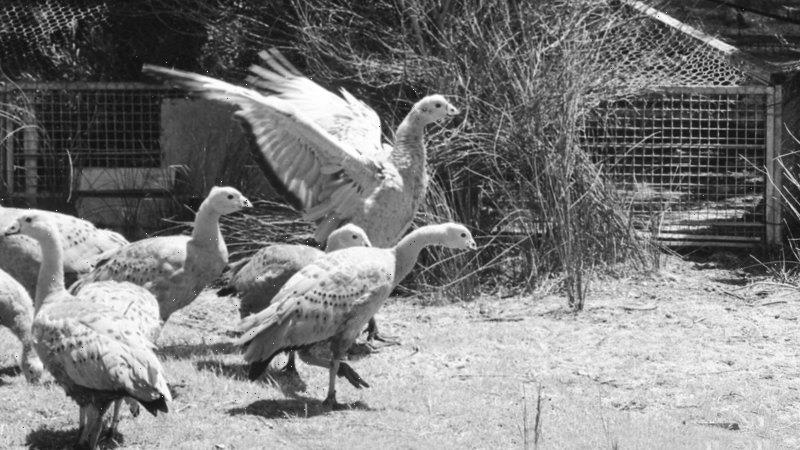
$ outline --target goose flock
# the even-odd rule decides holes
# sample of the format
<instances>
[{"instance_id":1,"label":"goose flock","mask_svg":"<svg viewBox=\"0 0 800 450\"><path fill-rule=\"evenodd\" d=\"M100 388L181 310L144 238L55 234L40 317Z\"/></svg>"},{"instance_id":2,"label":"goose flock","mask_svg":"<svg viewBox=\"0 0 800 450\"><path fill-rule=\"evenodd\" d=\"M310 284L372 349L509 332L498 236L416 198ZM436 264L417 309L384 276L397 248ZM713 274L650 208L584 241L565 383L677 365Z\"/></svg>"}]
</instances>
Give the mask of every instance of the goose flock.
<instances>
[{"instance_id":1,"label":"goose flock","mask_svg":"<svg viewBox=\"0 0 800 450\"><path fill-rule=\"evenodd\" d=\"M295 372L295 351L302 362L329 370L329 388L323 405L337 410L336 379L341 376L358 389L370 386L346 361L347 352L366 328L370 339L382 339L373 318L395 287L410 273L423 247L440 246L457 250L473 250L478 248L468 228L458 223L429 224L406 233L426 193L428 183L424 139L425 126L459 113L442 95L430 95L415 103L396 131L394 145L383 141L380 120L376 112L345 90L335 95L301 74L277 50L261 52L265 66L252 66L247 88L189 72L147 65L142 70L203 97L231 103L238 108L236 114L253 138L253 154L264 173L282 195L316 226L316 241L326 244L325 251L302 245L273 244L230 266L228 252L219 224L220 217L251 207L251 202L234 187L213 187L196 213L191 235L153 237L133 242L76 217L42 210L0 208L0 324L9 328L20 341L19 365L27 382L38 383L46 372L78 406L78 447L97 448L105 427L104 416L113 405L110 432L118 427L121 405L126 402L134 416L142 405L152 415L169 412L172 399L168 374L156 352L159 335L172 314L188 305L221 276L225 284L216 294L238 297L240 304L236 342L249 366L250 380L260 378L278 352L291 352L284 371Z\"/></svg>"}]
</instances>

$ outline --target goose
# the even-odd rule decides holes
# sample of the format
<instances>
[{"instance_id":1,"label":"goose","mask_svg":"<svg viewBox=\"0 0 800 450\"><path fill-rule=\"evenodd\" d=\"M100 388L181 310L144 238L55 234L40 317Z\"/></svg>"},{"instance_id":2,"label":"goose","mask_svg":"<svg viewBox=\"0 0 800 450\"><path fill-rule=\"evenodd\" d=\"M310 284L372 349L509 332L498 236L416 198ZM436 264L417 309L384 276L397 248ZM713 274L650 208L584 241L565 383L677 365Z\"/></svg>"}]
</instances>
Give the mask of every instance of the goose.
<instances>
[{"instance_id":1,"label":"goose","mask_svg":"<svg viewBox=\"0 0 800 450\"><path fill-rule=\"evenodd\" d=\"M268 307L271 301L287 280L304 267L325 254L325 252L311 246L295 244L273 244L263 248L239 265L231 269L231 276L228 284L216 293L221 296L237 294L240 300L239 312L241 318L258 312ZM329 253L336 250L356 246L371 246L369 239L361 228L352 224L346 224L329 235L325 251ZM282 371L297 374L294 352L290 352L288 360ZM254 364L249 370L251 379L257 378L266 369L266 365Z\"/></svg>"},{"instance_id":2,"label":"goose","mask_svg":"<svg viewBox=\"0 0 800 450\"><path fill-rule=\"evenodd\" d=\"M476 243L466 227L455 222L420 227L407 235L394 247L386 249L370 247L352 247L326 254L305 267L288 280L267 309L243 319L237 329L243 333L236 343L244 348L244 359L251 364L258 361L269 361L279 352L289 349L300 349L300 358L309 364L329 368L329 390L323 405L332 409L340 408L335 396L335 382L342 360L365 324L378 310L394 288L412 269L421 250L426 246L439 245L455 249L477 249Z\"/></svg>"},{"instance_id":3,"label":"goose","mask_svg":"<svg viewBox=\"0 0 800 450\"><path fill-rule=\"evenodd\" d=\"M55 224L61 236L64 247L64 265L66 280L68 286L81 275L90 272L100 255L129 243L122 235L112 231L97 228L91 222L61 213L35 209L6 208L0 206L0 227L8 225L21 215L30 212L35 212L48 216ZM23 285L32 298L35 294L36 282L42 257L39 247L34 240L26 236L16 235L0 240L0 269L4 270Z\"/></svg>"},{"instance_id":4,"label":"goose","mask_svg":"<svg viewBox=\"0 0 800 450\"><path fill-rule=\"evenodd\" d=\"M3 231L4 236L22 234L37 240L41 248L43 257L38 278L35 299L35 314L32 327L35 348L45 367L64 390L79 406L79 429L77 446L96 449L103 426L103 416L113 401L128 397L134 399L154 415L168 411L168 404L172 399L161 364L154 352L153 344L141 331L136 323L95 298L72 295L66 291L63 274L63 254L61 238L54 223L48 216L35 212L22 215ZM152 295L133 285L132 290L140 295ZM126 296L125 291L119 290L115 295ZM139 302L138 298L131 298L131 303Z\"/></svg>"},{"instance_id":5,"label":"goose","mask_svg":"<svg viewBox=\"0 0 800 450\"><path fill-rule=\"evenodd\" d=\"M33 318L33 303L31 297L21 284L6 272L0 269L0 325L7 327L22 343L22 351L20 359L20 365L23 374L28 382L34 384L40 381L43 371L43 366L34 348L34 343L31 329Z\"/></svg>"},{"instance_id":6,"label":"goose","mask_svg":"<svg viewBox=\"0 0 800 450\"><path fill-rule=\"evenodd\" d=\"M166 322L171 314L191 303L203 289L221 275L228 262L228 252L219 227L219 218L223 215L233 213L251 207L251 202L233 187L213 187L197 211L191 236L163 236L144 239L129 244L113 252L106 253L93 270L77 281L69 290L75 295L87 284L103 280L126 281L145 287L153 293L158 300L161 322Z\"/></svg>"},{"instance_id":7,"label":"goose","mask_svg":"<svg viewBox=\"0 0 800 450\"><path fill-rule=\"evenodd\" d=\"M340 97L305 77L276 50L272 49L259 54L270 69L254 65L250 69L253 73L247 82L276 95L264 95L257 91L193 73L145 64L142 72L163 79L208 98L232 103L241 109L236 113L250 129L257 145L254 155L268 178L277 182L284 195L296 208L305 212L305 219L316 223L315 239L319 242L326 242L328 235L344 223L351 222L363 228L374 246L383 247L393 246L407 230L426 193L427 186L426 149L423 141L425 125L460 113L440 94L425 97L416 103L396 130L394 147L382 142L380 119L375 111L342 88Z\"/></svg>"},{"instance_id":8,"label":"goose","mask_svg":"<svg viewBox=\"0 0 800 450\"><path fill-rule=\"evenodd\" d=\"M193 73L145 64L142 71L210 99L225 101L239 107L238 116L253 138L253 156L270 182L296 209L303 211L305 220L316 223L315 239L324 243L331 232L345 223L353 223L364 229L373 245L380 248L394 246L408 229L426 194L428 182L426 149L423 138L426 125L459 114L459 110L439 94L429 95L415 103L395 132L395 146L382 141L380 118L374 110L343 89L336 95L304 76L275 49L258 54L269 68L253 65L247 82L273 94L265 95L257 91ZM369 339L380 339L376 323L371 321Z\"/></svg>"},{"instance_id":9,"label":"goose","mask_svg":"<svg viewBox=\"0 0 800 450\"><path fill-rule=\"evenodd\" d=\"M157 299L145 288L128 282L100 281L84 285L79 291L81 299L110 308L127 320L131 321L136 325L143 336L155 346L155 342L160 334L163 324L160 318L160 312ZM115 400L110 428L110 435L114 435L119 424L121 407L123 402L127 403L132 416L137 417L140 412L139 403L130 397Z\"/></svg>"}]
</instances>

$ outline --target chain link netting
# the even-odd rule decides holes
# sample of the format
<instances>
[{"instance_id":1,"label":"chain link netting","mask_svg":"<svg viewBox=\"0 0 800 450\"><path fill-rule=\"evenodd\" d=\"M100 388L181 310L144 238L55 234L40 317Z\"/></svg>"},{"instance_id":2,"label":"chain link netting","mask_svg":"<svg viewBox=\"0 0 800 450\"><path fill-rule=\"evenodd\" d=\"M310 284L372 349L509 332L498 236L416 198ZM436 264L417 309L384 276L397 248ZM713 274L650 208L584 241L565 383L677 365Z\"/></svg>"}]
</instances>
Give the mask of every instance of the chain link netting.
<instances>
[{"instance_id":1,"label":"chain link netting","mask_svg":"<svg viewBox=\"0 0 800 450\"><path fill-rule=\"evenodd\" d=\"M288 0L256 5L249 2L182 0L127 2L116 0L75 1L65 0L13 0L0 11L0 66L5 76L13 80L23 79L32 81L85 79L126 81L142 79L137 64L118 64L122 58L180 66L230 78L240 78L258 51L283 39L289 42L293 30L279 15L291 17L292 3ZM731 65L725 54L674 28L631 9L629 13L631 27L615 27L615 39L601 39L609 47L600 50L625 82L635 85L689 86L734 86L754 83L746 74ZM644 27L636 21L649 21Z\"/></svg>"}]
</instances>

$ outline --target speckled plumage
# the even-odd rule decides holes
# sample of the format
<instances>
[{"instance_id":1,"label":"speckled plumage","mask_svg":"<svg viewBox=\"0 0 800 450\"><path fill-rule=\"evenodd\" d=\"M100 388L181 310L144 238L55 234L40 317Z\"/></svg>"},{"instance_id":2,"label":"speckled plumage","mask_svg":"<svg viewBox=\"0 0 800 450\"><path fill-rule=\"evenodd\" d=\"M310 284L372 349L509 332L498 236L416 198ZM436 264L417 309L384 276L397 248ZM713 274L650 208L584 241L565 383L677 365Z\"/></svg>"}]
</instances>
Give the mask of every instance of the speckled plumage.
<instances>
[{"instance_id":1,"label":"speckled plumage","mask_svg":"<svg viewBox=\"0 0 800 450\"><path fill-rule=\"evenodd\" d=\"M80 275L91 271L101 254L118 248L129 243L124 237L112 231L99 229L89 222L69 215L48 211L0 207L0 227L7 226L21 215L30 212L35 212L46 215L54 222L60 234L64 252L64 272L69 284ZM0 239L0 269L5 270L25 287L30 296L34 296L37 278L42 257L38 244L27 236L15 235Z\"/></svg>"},{"instance_id":2,"label":"speckled plumage","mask_svg":"<svg viewBox=\"0 0 800 450\"><path fill-rule=\"evenodd\" d=\"M144 287L129 282L101 281L84 285L78 293L79 298L83 301L102 306L114 311L116 315L121 315L124 320L132 322L138 327L139 333L154 344L160 334L163 323L160 318L160 312L158 303L154 295ZM115 400L111 429L115 430L119 421L120 409L123 399ZM139 413L138 403L126 396L131 412L136 417Z\"/></svg>"},{"instance_id":3,"label":"speckled plumage","mask_svg":"<svg viewBox=\"0 0 800 450\"><path fill-rule=\"evenodd\" d=\"M221 275L228 262L227 248L219 229L219 217L250 206L250 202L234 188L213 188L197 212L192 236L164 236L145 239L131 243L114 252L106 254L93 271L83 277L71 287L71 293L79 292L83 285L103 280L126 281L145 287L153 293L158 301L161 318L165 322L172 313L192 302L205 287Z\"/></svg>"},{"instance_id":4,"label":"speckled plumage","mask_svg":"<svg viewBox=\"0 0 800 450\"><path fill-rule=\"evenodd\" d=\"M252 65L248 83L275 95L264 95L257 91L196 74L147 65L143 69L145 73L161 77L184 88L195 91L208 98L229 102L241 107L237 114L251 130L258 150L253 153L265 174L281 193L304 212L304 218L317 224L315 238L323 243L329 234L344 223L353 223L364 229L375 247L393 246L408 228L425 195L427 187L426 151L423 141L425 125L459 112L441 95L428 96L416 103L395 132L395 147L382 142L380 119L374 110L343 89L339 97L301 74L275 50L259 54L270 69Z\"/></svg>"},{"instance_id":5,"label":"speckled plumage","mask_svg":"<svg viewBox=\"0 0 800 450\"><path fill-rule=\"evenodd\" d=\"M76 401L80 409L80 421L79 445L96 448L102 428L104 414L112 402L128 397L135 399L154 415L159 411L167 412L171 398L162 367L154 352L154 346L142 330L141 325L131 318L130 311L120 311L117 304L143 302L141 296L153 297L149 292L136 286L120 285L113 298L98 299L115 288L110 282L93 291L92 296L74 296L65 290L63 278L63 253L60 235L51 219L41 213L22 214L15 222L4 230L3 235L22 233L35 239L42 248L42 262L37 282L35 305L36 311L32 328L36 350L45 367L69 397Z\"/></svg>"},{"instance_id":6,"label":"speckled plumage","mask_svg":"<svg viewBox=\"0 0 800 450\"><path fill-rule=\"evenodd\" d=\"M329 395L325 402L335 404L335 376L345 354L367 322L378 310L396 285L410 272L422 248L431 245L443 245L453 248L475 248L475 243L469 231L461 225L450 223L423 227L412 232L401 240L397 246L388 249L353 247L326 254L302 269L288 281L265 310L243 319L238 328L243 334L238 343L245 348L244 358L249 362L268 361L276 354L286 348L301 348L324 343L331 348Z\"/></svg>"},{"instance_id":7,"label":"speckled plumage","mask_svg":"<svg viewBox=\"0 0 800 450\"><path fill-rule=\"evenodd\" d=\"M23 374L28 382L35 383L40 380L43 370L43 366L34 348L33 336L31 330L33 318L33 302L30 296L23 286L7 273L0 269L0 326L6 326L19 339L22 345L22 351L19 358L20 364Z\"/></svg>"},{"instance_id":8,"label":"speckled plumage","mask_svg":"<svg viewBox=\"0 0 800 450\"><path fill-rule=\"evenodd\" d=\"M310 263L322 256L325 252L310 246L296 244L273 244L263 248L251 256L247 262L234 269L229 282L223 290L236 293L240 300L240 314L242 318L267 308L275 295L291 276ZM336 230L329 236L326 248L326 253L341 249L356 246L372 246L365 233L360 227L348 224Z\"/></svg>"}]
</instances>

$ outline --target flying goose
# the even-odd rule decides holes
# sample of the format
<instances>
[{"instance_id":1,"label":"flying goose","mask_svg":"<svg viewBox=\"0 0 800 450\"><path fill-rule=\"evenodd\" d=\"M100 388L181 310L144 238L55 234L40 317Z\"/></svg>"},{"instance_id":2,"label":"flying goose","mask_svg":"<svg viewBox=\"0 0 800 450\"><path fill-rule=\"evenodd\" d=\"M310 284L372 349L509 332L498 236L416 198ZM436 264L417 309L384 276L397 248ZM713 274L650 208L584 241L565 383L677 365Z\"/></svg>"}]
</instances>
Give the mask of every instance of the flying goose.
<instances>
[{"instance_id":1,"label":"flying goose","mask_svg":"<svg viewBox=\"0 0 800 450\"><path fill-rule=\"evenodd\" d=\"M268 362L279 352L289 349L300 349L300 358L310 364L329 368L329 389L324 404L332 408L339 408L335 396L335 381L343 358L367 322L378 310L394 288L411 270L424 246L439 245L456 249L476 249L476 243L466 227L455 222L421 227L411 232L392 248L353 247L326 254L305 267L289 279L267 309L243 319L237 329L243 333L237 343L244 348L244 358L249 363L260 361ZM320 356L320 349L326 349L327 356Z\"/></svg>"}]
</instances>

